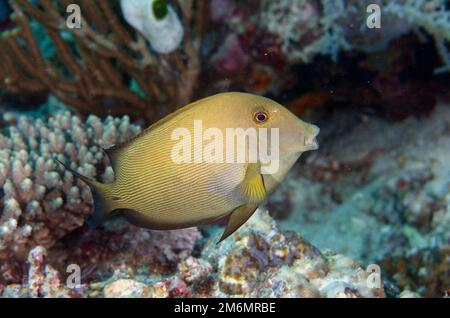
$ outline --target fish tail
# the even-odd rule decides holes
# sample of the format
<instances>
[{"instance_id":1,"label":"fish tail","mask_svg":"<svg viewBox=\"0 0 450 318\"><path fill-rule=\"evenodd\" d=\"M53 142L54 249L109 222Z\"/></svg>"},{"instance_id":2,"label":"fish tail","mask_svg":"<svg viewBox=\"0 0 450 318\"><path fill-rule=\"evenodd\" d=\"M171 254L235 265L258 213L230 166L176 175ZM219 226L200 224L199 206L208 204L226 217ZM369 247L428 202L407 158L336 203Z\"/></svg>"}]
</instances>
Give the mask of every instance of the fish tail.
<instances>
[{"instance_id":1,"label":"fish tail","mask_svg":"<svg viewBox=\"0 0 450 318\"><path fill-rule=\"evenodd\" d=\"M107 184L101 183L80 174L72 169L68 166L57 159L54 159L62 166L69 171L76 177L80 179L88 185L91 191L93 199L94 205L94 210L93 212L86 222L90 227L96 227L105 221L110 213L116 209L113 198L111 195L112 184Z\"/></svg>"}]
</instances>

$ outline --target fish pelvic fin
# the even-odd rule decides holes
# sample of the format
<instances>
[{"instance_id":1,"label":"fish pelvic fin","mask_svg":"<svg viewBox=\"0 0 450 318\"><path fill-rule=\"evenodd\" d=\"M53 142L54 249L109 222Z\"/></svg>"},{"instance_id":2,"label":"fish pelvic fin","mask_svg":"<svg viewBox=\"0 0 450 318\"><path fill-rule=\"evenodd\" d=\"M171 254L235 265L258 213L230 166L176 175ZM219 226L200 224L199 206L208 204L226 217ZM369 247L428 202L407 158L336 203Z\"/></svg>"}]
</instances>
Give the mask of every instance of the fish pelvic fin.
<instances>
[{"instance_id":1,"label":"fish pelvic fin","mask_svg":"<svg viewBox=\"0 0 450 318\"><path fill-rule=\"evenodd\" d=\"M57 159L54 160L65 168L65 169L69 171L76 177L80 179L88 185L91 191L93 199L94 205L94 210L93 212L86 222L90 227L96 227L105 221L110 213L116 209L117 209L115 202L117 199L117 197L111 195L112 184L107 184L101 183L82 175L71 168Z\"/></svg>"},{"instance_id":2,"label":"fish pelvic fin","mask_svg":"<svg viewBox=\"0 0 450 318\"><path fill-rule=\"evenodd\" d=\"M240 190L241 194L247 202L252 203L259 203L265 200L267 196L263 178L260 172L260 163L248 163L245 176L240 186Z\"/></svg>"},{"instance_id":3,"label":"fish pelvic fin","mask_svg":"<svg viewBox=\"0 0 450 318\"><path fill-rule=\"evenodd\" d=\"M219 241L216 243L218 244L224 240L232 234L244 224L253 214L257 210L258 205L253 203L248 203L250 204L243 205L235 209L231 214L229 218L227 226Z\"/></svg>"}]
</instances>

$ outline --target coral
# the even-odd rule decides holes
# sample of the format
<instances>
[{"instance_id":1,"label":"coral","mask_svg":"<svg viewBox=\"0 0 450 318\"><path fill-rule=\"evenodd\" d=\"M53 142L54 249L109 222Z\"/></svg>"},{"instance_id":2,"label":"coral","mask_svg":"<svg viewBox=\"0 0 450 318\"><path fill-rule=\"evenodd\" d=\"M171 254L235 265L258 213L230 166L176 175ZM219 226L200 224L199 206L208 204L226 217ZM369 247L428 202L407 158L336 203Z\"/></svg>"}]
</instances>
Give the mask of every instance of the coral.
<instances>
[{"instance_id":1,"label":"coral","mask_svg":"<svg viewBox=\"0 0 450 318\"><path fill-rule=\"evenodd\" d=\"M46 263L47 251L43 246L37 246L31 250L28 256L29 267L28 276L28 290L29 296L34 298L41 297L65 297L69 291L63 289L59 276L59 274L56 270Z\"/></svg>"},{"instance_id":2,"label":"coral","mask_svg":"<svg viewBox=\"0 0 450 318\"><path fill-rule=\"evenodd\" d=\"M383 11L391 14L412 25L417 29L422 28L432 35L434 39L442 60L442 66L434 71L437 73L441 73L450 71L450 51L449 47L450 37L450 12L448 8L448 3L444 0L433 0L429 1L425 0L415 0L411 1L399 0L394 1L387 1L383 6Z\"/></svg>"},{"instance_id":3,"label":"coral","mask_svg":"<svg viewBox=\"0 0 450 318\"><path fill-rule=\"evenodd\" d=\"M398 286L404 286L404 288L411 291L413 290L418 291L413 295L422 295L425 297L444 297L450 283L450 246L444 246L441 248L436 247L412 251L406 255L391 258L387 257L379 262L382 267Z\"/></svg>"},{"instance_id":4,"label":"coral","mask_svg":"<svg viewBox=\"0 0 450 318\"><path fill-rule=\"evenodd\" d=\"M321 132L321 151L307 157L301 170L293 171L269 200L269 205L277 214L286 213L281 207L287 207L292 211L279 220L281 229L299 232L321 250L327 248L365 262L379 264L386 275L385 279L399 285L399 289L408 289L423 296L443 297L446 286L446 256L450 242L450 168L449 164L450 148L449 128L450 112L447 103L439 102L434 112L427 118L409 118L394 124L378 118L359 118L349 125L348 118L353 114L349 111L344 111L326 119L333 124L323 125Z\"/></svg>"},{"instance_id":5,"label":"coral","mask_svg":"<svg viewBox=\"0 0 450 318\"><path fill-rule=\"evenodd\" d=\"M5 125L0 134L0 186L1 192L0 209L2 213L0 221L0 259L5 260L24 259L29 249L36 245L51 246L60 238L83 224L85 218L90 214L92 201L88 187L75 179L69 172L61 172L54 160L56 158L66 162L81 173L105 181L112 181L113 173L102 147L128 140L140 131L139 127L131 124L128 117L118 118L109 117L103 120L93 115L90 116L84 121L66 111L56 113L48 118L43 118L7 113L3 115Z\"/></svg>"},{"instance_id":6,"label":"coral","mask_svg":"<svg viewBox=\"0 0 450 318\"><path fill-rule=\"evenodd\" d=\"M316 0L288 1L273 1L263 0L262 5L260 22L263 26L272 33L280 37L281 47L284 53L292 63L299 60L308 61L313 50L308 46L321 36L320 7L320 2Z\"/></svg>"},{"instance_id":7,"label":"coral","mask_svg":"<svg viewBox=\"0 0 450 318\"><path fill-rule=\"evenodd\" d=\"M191 256L191 257L185 259L178 264L178 271L180 278L186 282L186 283L191 284L205 279L213 270L213 268L211 264L205 260L195 258Z\"/></svg>"},{"instance_id":8,"label":"coral","mask_svg":"<svg viewBox=\"0 0 450 318\"><path fill-rule=\"evenodd\" d=\"M202 254L213 266L217 266L218 276L212 295L222 297L233 295L249 297L384 297L383 288L369 288L367 282L369 274L365 270L361 264L339 254L327 253L322 253L299 235L291 232L283 233L279 231L275 222L269 217L267 212L258 210L248 223L229 240L225 241L220 250L215 249L212 245L206 246Z\"/></svg>"},{"instance_id":9,"label":"coral","mask_svg":"<svg viewBox=\"0 0 450 318\"><path fill-rule=\"evenodd\" d=\"M79 289L69 289L61 282L59 274L51 265L47 264L47 250L41 246L37 246L30 251L28 257L28 270L27 281L24 285L12 284L6 286L1 297L10 298L22 298L27 297L36 298L40 297L51 298L75 298L79 297L83 290L82 286L77 286Z\"/></svg>"},{"instance_id":10,"label":"coral","mask_svg":"<svg viewBox=\"0 0 450 318\"><path fill-rule=\"evenodd\" d=\"M152 297L151 293L150 288L146 285L130 279L119 279L107 285L104 289L104 297L109 298L141 298Z\"/></svg>"},{"instance_id":11,"label":"coral","mask_svg":"<svg viewBox=\"0 0 450 318\"><path fill-rule=\"evenodd\" d=\"M112 273L118 278L127 278L133 275L163 274L169 271L174 271L180 263L192 255L195 244L201 237L200 232L195 228L167 231L153 231L131 225L122 220L115 220L104 225L103 229L96 229L85 231L72 240L77 241L76 245L61 242L52 248L50 258L56 268L63 270L70 264L78 264L84 273L84 279L91 281Z\"/></svg>"},{"instance_id":12,"label":"coral","mask_svg":"<svg viewBox=\"0 0 450 318\"><path fill-rule=\"evenodd\" d=\"M0 57L2 61L0 68L0 86L15 94L45 94L49 92L56 96L62 101L82 112L103 115L121 115L125 114L141 117L151 121L190 101L201 66L198 54L198 49L201 42L202 18L204 1L197 2L198 14L194 14L193 0L183 1L179 8L183 14L185 35L182 47L171 55L158 55L148 47L142 35L129 30L121 20L120 14L114 6L104 1L88 1L82 0L73 2L81 7L83 28L67 28L65 6L70 2L64 1L59 5L49 0L38 0L35 4L26 0L13 0L10 4L14 10L13 18L16 28L1 33L0 44ZM55 48L54 54L47 55L39 45L50 41ZM35 29L44 30L42 39L36 37ZM192 28L196 32L195 45L191 35Z\"/></svg>"},{"instance_id":13,"label":"coral","mask_svg":"<svg viewBox=\"0 0 450 318\"><path fill-rule=\"evenodd\" d=\"M306 241L299 235L291 232L283 233L279 231L274 220L265 212L258 210L247 224L239 231L223 242L220 250L215 246L220 233L213 234L206 243L201 255L193 256L188 254L177 260L178 266L163 275L157 273L129 271L126 267L113 265L115 271L105 279L104 275L97 276L100 280L82 281L82 285L75 289L64 287L53 275L45 274L53 271L46 268L53 268L47 264L51 258L42 247L37 247L29 253L29 270L33 278L24 285L12 284L4 286L3 297L26 297L31 292L34 296L75 297L226 297L234 296L249 297L384 297L383 286L376 287L368 284L369 273L362 264L340 254L336 254L328 251L323 253ZM116 258L125 257L124 263L131 264L127 254L127 248L116 251ZM48 286L54 286L52 294L48 293ZM103 272L107 266L99 266L99 271ZM142 248L137 245L130 248L134 250ZM110 263L110 258L99 262ZM189 235L180 232L179 237ZM147 244L152 240L146 239Z\"/></svg>"},{"instance_id":14,"label":"coral","mask_svg":"<svg viewBox=\"0 0 450 318\"><path fill-rule=\"evenodd\" d=\"M259 24L279 38L283 52L291 63L298 62L310 63L317 54L332 56L335 61L340 51L359 50L371 52L384 49L390 41L413 30L422 28L432 36L440 53L443 65L435 72L448 72L450 63L450 55L448 46L450 22L450 16L445 0L438 0L428 1L424 0L366 1L357 1L339 0L335 1L321 0L306 0L296 1L284 0L276 1L264 0L262 3ZM368 4L378 4L381 9L382 29L369 29L366 25L367 11Z\"/></svg>"}]
</instances>

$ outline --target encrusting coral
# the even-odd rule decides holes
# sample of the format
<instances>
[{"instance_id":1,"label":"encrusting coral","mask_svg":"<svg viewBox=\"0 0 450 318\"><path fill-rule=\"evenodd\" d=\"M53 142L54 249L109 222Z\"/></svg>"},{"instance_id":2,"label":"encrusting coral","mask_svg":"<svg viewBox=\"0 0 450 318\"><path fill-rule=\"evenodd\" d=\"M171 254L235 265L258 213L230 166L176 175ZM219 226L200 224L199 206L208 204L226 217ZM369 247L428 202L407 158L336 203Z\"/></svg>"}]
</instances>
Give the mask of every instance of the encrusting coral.
<instances>
[{"instance_id":1,"label":"encrusting coral","mask_svg":"<svg viewBox=\"0 0 450 318\"><path fill-rule=\"evenodd\" d=\"M26 115L18 115L11 113L4 113L3 118L5 126L0 133L0 210L2 212L0 222L0 260L24 259L30 248L37 245L50 246L57 240L69 232L83 224L85 218L91 211L91 196L87 186L76 180L70 173L59 171L54 159L64 160L73 168L88 176L112 181L113 173L108 160L101 147L126 141L140 131L139 126L131 124L128 117L116 118L108 117L103 120L91 114L85 121L65 111L54 114L48 118L38 118Z\"/></svg>"},{"instance_id":2,"label":"encrusting coral","mask_svg":"<svg viewBox=\"0 0 450 318\"><path fill-rule=\"evenodd\" d=\"M371 288L369 274L362 264L343 255L320 251L295 232L281 232L276 223L269 215L267 211L258 210L246 225L219 249L215 249L212 244L205 247L202 256L217 268L218 274L218 281L214 286L213 295L219 297L230 295L235 295L247 297L385 297L382 283L377 287Z\"/></svg>"},{"instance_id":3,"label":"encrusting coral","mask_svg":"<svg viewBox=\"0 0 450 318\"><path fill-rule=\"evenodd\" d=\"M52 94L62 101L82 112L100 115L127 115L145 118L149 121L154 121L179 106L189 102L201 67L198 54L203 29L201 16L205 2L201 1L196 2L198 15L194 15L194 5L192 0L183 1L177 9L182 12L184 33L183 45L172 54L156 54L150 48L141 34L127 27L121 16L120 10L107 1L96 1L88 0L55 2L50 0L40 0L32 2L25 0L14 0L10 2L14 12L12 19L15 24L15 28L2 32L0 40L0 87L6 88L9 92L19 94ZM81 8L82 28L68 28L66 24L66 6L76 4ZM45 52L40 44L50 41L55 48L53 53ZM190 36L195 33L195 40Z\"/></svg>"}]
</instances>

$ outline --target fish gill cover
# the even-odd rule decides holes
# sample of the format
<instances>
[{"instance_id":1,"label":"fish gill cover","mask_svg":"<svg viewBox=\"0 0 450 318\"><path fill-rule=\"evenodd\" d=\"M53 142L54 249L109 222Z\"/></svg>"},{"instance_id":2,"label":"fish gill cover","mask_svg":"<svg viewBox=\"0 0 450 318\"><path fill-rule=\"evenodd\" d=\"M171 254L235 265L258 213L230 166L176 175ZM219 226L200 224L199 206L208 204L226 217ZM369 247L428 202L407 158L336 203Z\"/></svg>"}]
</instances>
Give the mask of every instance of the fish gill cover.
<instances>
[{"instance_id":1,"label":"fish gill cover","mask_svg":"<svg viewBox=\"0 0 450 318\"><path fill-rule=\"evenodd\" d=\"M7 297L301 297L448 297L450 286L450 132L449 52L450 18L448 0L358 0L282 0L242 1L228 0L142 1L138 0L106 1L0 0L0 296ZM116 218L93 230L84 224L94 207L89 187L56 164L55 157L82 175L107 183L114 180L113 168L102 148L127 141L148 126L190 102L221 92L240 91L270 97L304 120L320 126L320 150L302 155L279 188L236 233L216 247L226 221L220 221L214 226L168 231L146 230ZM380 269L380 285L374 278Z\"/></svg>"}]
</instances>

